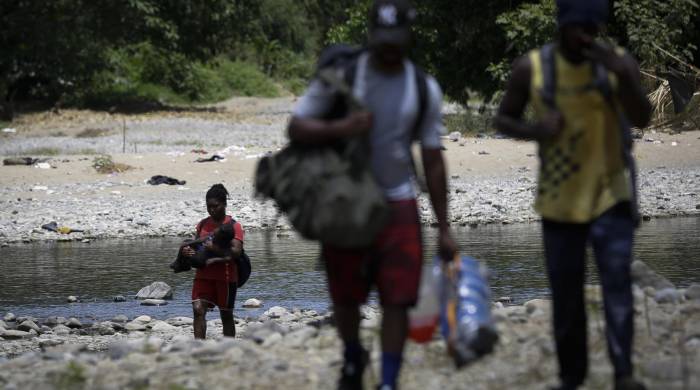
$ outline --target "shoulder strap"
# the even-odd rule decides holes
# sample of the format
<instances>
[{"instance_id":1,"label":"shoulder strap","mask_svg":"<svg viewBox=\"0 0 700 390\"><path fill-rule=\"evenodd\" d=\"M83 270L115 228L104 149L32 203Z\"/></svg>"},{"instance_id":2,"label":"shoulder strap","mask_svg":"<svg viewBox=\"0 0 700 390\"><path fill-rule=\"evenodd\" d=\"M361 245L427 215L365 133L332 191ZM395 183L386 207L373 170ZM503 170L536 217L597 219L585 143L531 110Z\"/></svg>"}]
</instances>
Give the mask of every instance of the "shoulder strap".
<instances>
[{"instance_id":1,"label":"shoulder strap","mask_svg":"<svg viewBox=\"0 0 700 390\"><path fill-rule=\"evenodd\" d=\"M425 72L419 67L414 64L415 80L417 89L419 106L418 107L418 111L412 132L412 141L418 140L420 137L420 132L426 115L428 102L428 91L427 78Z\"/></svg>"},{"instance_id":2,"label":"shoulder strap","mask_svg":"<svg viewBox=\"0 0 700 390\"><path fill-rule=\"evenodd\" d=\"M555 98L557 85L556 84L556 72L555 43L548 43L540 49L540 59L543 81L543 85L540 91L541 97L543 101L549 108L556 108Z\"/></svg>"}]
</instances>

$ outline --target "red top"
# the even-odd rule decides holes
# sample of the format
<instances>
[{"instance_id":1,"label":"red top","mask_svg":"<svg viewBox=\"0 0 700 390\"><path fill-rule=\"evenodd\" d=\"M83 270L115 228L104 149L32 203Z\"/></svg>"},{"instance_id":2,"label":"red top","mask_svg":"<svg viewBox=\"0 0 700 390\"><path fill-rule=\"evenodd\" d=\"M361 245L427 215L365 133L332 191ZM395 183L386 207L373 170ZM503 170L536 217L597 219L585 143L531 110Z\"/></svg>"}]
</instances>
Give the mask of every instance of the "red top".
<instances>
[{"instance_id":1,"label":"red top","mask_svg":"<svg viewBox=\"0 0 700 390\"><path fill-rule=\"evenodd\" d=\"M236 263L232 261L224 263L217 263L197 270L195 279L200 279L224 281L231 283L238 280ZM221 225L213 220L210 216L199 222L197 229L200 238L204 237L210 234ZM236 222L234 225L234 239L243 242L244 236L244 232L240 223ZM222 223L231 223L232 217L227 215Z\"/></svg>"}]
</instances>

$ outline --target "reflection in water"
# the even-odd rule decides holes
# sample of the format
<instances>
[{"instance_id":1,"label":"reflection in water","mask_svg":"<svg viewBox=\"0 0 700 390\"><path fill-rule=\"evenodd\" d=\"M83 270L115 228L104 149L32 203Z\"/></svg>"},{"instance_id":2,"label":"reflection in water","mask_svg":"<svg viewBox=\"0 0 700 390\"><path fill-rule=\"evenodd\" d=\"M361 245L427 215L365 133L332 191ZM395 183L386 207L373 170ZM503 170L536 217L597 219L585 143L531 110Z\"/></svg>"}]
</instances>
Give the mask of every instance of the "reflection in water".
<instances>
[{"instance_id":1,"label":"reflection in water","mask_svg":"<svg viewBox=\"0 0 700 390\"><path fill-rule=\"evenodd\" d=\"M104 319L119 314L133 315L146 314L161 318L177 315L191 316L190 295L193 273L173 274L167 266L172 259L180 239L164 239L99 241L88 244L78 243L55 243L28 245L0 249L0 261L4 270L0 274L0 313L11 311L16 314L43 317L54 315ZM311 308L322 311L329 308L324 274L318 262L317 243L271 235L270 247L266 247L266 233L254 232L246 235L246 250L253 260L254 273L246 286L239 291L238 306L246 299L253 297L263 300L268 308L274 305L289 307ZM495 226L456 230L456 236L462 252L486 261L492 271L492 285L495 296L509 296L518 302L547 295L547 281L544 272L539 224ZM700 218L660 220L644 224L637 234L636 256L680 286L700 281ZM116 295L133 296L141 287L160 280L174 287L175 297L166 307L143 307L131 300L125 303L112 303L112 297ZM424 236L427 260L435 254L436 230L426 229ZM82 303L68 305L64 302L68 295L81 296ZM262 310L239 309L238 316L258 315ZM595 269L589 261L589 281L596 281Z\"/></svg>"}]
</instances>

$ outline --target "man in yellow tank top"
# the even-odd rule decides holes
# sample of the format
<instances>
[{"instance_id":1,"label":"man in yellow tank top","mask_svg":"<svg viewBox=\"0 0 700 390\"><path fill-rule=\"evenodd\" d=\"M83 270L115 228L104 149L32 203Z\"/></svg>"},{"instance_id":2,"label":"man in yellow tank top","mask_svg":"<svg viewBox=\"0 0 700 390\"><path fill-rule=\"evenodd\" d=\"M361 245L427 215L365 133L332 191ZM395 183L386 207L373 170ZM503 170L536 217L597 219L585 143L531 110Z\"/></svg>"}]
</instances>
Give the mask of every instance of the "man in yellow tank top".
<instances>
[{"instance_id":1,"label":"man in yellow tank top","mask_svg":"<svg viewBox=\"0 0 700 390\"><path fill-rule=\"evenodd\" d=\"M560 371L561 389L574 389L583 384L587 373L587 331L583 286L585 279L585 251L589 241L593 248L603 290L609 356L614 367L615 389L644 389L643 385L633 379L631 356L633 333L633 302L630 271L634 230L636 223L636 196L633 161L629 152L628 123L637 127L646 127L650 118L651 106L641 88L638 64L629 54L594 39L608 18L608 0L557 0L559 33L556 42L517 59L495 125L504 133L517 138L535 140L539 143L540 168L535 208L542 217L546 266L552 293L554 335ZM528 124L522 117L529 102L537 119Z\"/></svg>"}]
</instances>

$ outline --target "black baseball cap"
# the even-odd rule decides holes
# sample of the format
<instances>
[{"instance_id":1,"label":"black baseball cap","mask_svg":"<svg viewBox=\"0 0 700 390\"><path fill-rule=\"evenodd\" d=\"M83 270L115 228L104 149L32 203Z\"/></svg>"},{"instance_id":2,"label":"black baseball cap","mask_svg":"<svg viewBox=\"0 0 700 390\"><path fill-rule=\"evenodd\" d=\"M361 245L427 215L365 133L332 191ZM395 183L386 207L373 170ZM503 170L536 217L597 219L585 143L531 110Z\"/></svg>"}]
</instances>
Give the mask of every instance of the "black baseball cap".
<instances>
[{"instance_id":1,"label":"black baseball cap","mask_svg":"<svg viewBox=\"0 0 700 390\"><path fill-rule=\"evenodd\" d=\"M393 44L403 46L409 45L411 41L411 26L416 18L416 11L408 0L376 0L373 4L370 10L369 21L369 41L370 45L381 44Z\"/></svg>"}]
</instances>

